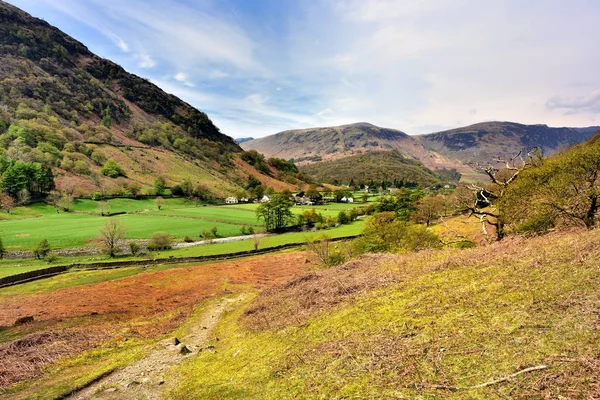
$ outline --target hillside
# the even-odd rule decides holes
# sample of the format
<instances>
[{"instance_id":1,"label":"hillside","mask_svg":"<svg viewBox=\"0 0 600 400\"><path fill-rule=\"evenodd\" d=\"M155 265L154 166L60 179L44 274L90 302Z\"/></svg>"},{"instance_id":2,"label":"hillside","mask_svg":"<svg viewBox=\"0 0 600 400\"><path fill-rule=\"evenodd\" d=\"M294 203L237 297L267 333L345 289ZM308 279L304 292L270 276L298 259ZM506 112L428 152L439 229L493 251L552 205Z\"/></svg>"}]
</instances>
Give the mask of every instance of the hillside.
<instances>
[{"instance_id":1,"label":"hillside","mask_svg":"<svg viewBox=\"0 0 600 400\"><path fill-rule=\"evenodd\" d=\"M286 159L293 159L296 164L301 165L315 162L332 160L363 153L395 150L407 158L419 160L427 167L433 170L442 168L455 169L464 174L468 174L473 172L470 168L455 160L448 159L424 148L418 140L398 130L378 127L367 122L333 127L315 128L285 131L274 135L245 142L240 145L245 149L254 149L268 156L273 156Z\"/></svg>"},{"instance_id":2,"label":"hillside","mask_svg":"<svg viewBox=\"0 0 600 400\"><path fill-rule=\"evenodd\" d=\"M367 255L334 269L310 271L291 281L265 291L247 305L225 316L216 329L215 353L204 352L178 366L172 374L178 377L167 397L176 399L195 398L453 398L457 399L554 398L595 398L600 392L597 321L599 272L597 268L600 240L598 231L578 233L563 233L531 239L517 237L487 247L460 251L441 251L402 255Z\"/></svg>"},{"instance_id":3,"label":"hillside","mask_svg":"<svg viewBox=\"0 0 600 400\"><path fill-rule=\"evenodd\" d=\"M288 188L288 184L275 181L260 173L239 158L240 148L231 138L221 133L207 115L172 95L166 93L146 79L128 73L118 65L91 53L84 45L48 24L0 0L0 158L1 174L12 162L33 163L43 170L52 172L58 189L75 190L82 194L97 191L119 193L126 186L134 184L149 188L158 176L166 177L168 184L173 184L186 178L208 186L214 194L225 195L242 186L249 175L255 175L264 183L279 189ZM110 178L99 171L109 159L116 160L125 176Z\"/></svg>"},{"instance_id":4,"label":"hillside","mask_svg":"<svg viewBox=\"0 0 600 400\"><path fill-rule=\"evenodd\" d=\"M417 184L423 187L427 187L441 183L444 179L425 167L418 161L406 158L396 151L379 151L355 155L333 160L314 163L301 166L300 170L318 181L333 184L354 182L355 185L369 184L371 182L379 183L384 182L391 184L395 182L401 185L408 185Z\"/></svg>"},{"instance_id":5,"label":"hillside","mask_svg":"<svg viewBox=\"0 0 600 400\"><path fill-rule=\"evenodd\" d=\"M559 128L553 128L546 125L526 125L510 122L485 122L464 127L420 136L417 137L427 149L437 152L447 157L455 158L469 164L485 164L496 158L509 158L516 155L520 151L526 152L535 147L541 149L545 155L549 155L559 150L584 141L598 131L600 127L574 128L563 127Z\"/></svg>"}]
</instances>

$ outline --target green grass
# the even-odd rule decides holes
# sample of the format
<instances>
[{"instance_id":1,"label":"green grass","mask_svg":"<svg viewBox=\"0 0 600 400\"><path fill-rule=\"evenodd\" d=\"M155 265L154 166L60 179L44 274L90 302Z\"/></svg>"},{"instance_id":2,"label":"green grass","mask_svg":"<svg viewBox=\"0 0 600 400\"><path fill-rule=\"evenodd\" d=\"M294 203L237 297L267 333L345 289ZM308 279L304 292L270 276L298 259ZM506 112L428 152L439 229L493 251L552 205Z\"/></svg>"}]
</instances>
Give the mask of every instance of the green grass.
<instances>
[{"instance_id":1,"label":"green grass","mask_svg":"<svg viewBox=\"0 0 600 400\"><path fill-rule=\"evenodd\" d=\"M71 213L55 213L36 218L3 221L0 225L0 233L7 250L32 250L42 239L47 239L53 248L62 248L83 247L89 245L89 241L99 236L99 231L107 221L109 217ZM154 232L166 232L178 239L188 236L198 238L201 232L216 226L218 230L218 235L223 237L240 235L240 226L221 222L177 217L164 217L146 214L126 214L126 215L110 217L115 218L122 222L127 231L127 238L134 239L149 238Z\"/></svg>"},{"instance_id":2,"label":"green grass","mask_svg":"<svg viewBox=\"0 0 600 400\"><path fill-rule=\"evenodd\" d=\"M220 243L158 252L151 255L153 259L165 260L165 264L147 267L126 267L108 270L74 271L49 278L0 289L0 296L5 295L28 294L49 292L62 288L78 286L112 280L134 275L139 273L180 267L184 267L189 264L168 264L169 257L188 257L218 255L223 255L238 252L253 250L253 239L248 239L242 241L226 243ZM261 249L287 244L303 244L309 239L325 235L333 239L360 234L364 227L364 221L355 221L354 223L323 231L291 233L262 238L259 247ZM19 261L16 265L14 260L3 260L0 264L0 277L33 270L45 268L52 266L42 260L33 260ZM55 265L63 265L75 263L86 263L109 262L114 260L102 255L96 256L85 256L65 258L60 258ZM141 257L120 257L122 261L144 259ZM197 266L202 264L197 262L191 265Z\"/></svg>"},{"instance_id":3,"label":"green grass","mask_svg":"<svg viewBox=\"0 0 600 400\"><path fill-rule=\"evenodd\" d=\"M261 231L260 224L255 214L258 204L241 204L233 206L198 206L186 199L166 199L161 210L157 210L153 200L112 199L107 201L110 205L110 212L129 212L125 215L105 217L97 215L98 202L85 199L75 200L73 213L56 212L53 207L43 204L37 204L27 207L16 208L11 214L0 214L4 219L0 225L0 234L8 251L32 250L44 239L48 240L53 249L81 247L98 245L94 241L99 235L99 231L109 218L118 218L127 230L127 239L146 239L156 232L167 232L179 241L186 236L199 238L201 232L216 227L219 237L239 236L241 225L254 226L255 231ZM298 206L292 208L292 212L296 215L308 210L313 209L329 217L337 217L340 210L349 209L359 205L331 203L327 205L306 207Z\"/></svg>"},{"instance_id":4,"label":"green grass","mask_svg":"<svg viewBox=\"0 0 600 400\"><path fill-rule=\"evenodd\" d=\"M599 257L600 235L595 232L583 238L579 235L503 243L483 249L414 254L381 264L379 269L362 279L395 276L397 283L368 291L312 314L306 323L295 322L294 314L302 316L305 308L320 300L312 293L297 293L297 304L278 317L286 321L283 329L248 330L241 322L246 306L225 315L217 328L216 354L204 352L173 369L170 376L177 377L177 386L166 397L174 399L197 398L257 399L332 398L454 398L458 399L557 398L568 392L568 398L592 398L598 380L593 365L600 365L597 353L600 343L597 331L597 317L591 314L600 298L597 286L600 282ZM547 370L524 374L510 381L482 388L453 391L436 389L435 385L470 387L535 365L547 365ZM331 275L331 284L336 285L347 276L341 273ZM362 274L359 268L347 273L349 277ZM278 304L276 291L269 304ZM353 289L356 281L349 278L347 285ZM561 357L581 361L561 362ZM282 290L294 291L294 285Z\"/></svg>"}]
</instances>

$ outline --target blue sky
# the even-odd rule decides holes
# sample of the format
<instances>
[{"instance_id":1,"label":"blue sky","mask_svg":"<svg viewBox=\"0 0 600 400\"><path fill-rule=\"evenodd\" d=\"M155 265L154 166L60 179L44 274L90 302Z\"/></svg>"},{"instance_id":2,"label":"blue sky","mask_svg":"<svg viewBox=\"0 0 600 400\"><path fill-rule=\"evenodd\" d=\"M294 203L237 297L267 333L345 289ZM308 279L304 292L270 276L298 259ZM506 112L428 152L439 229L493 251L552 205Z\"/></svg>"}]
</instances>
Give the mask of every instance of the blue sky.
<instances>
[{"instance_id":1,"label":"blue sky","mask_svg":"<svg viewBox=\"0 0 600 400\"><path fill-rule=\"evenodd\" d=\"M600 42L597 38L597 18L600 14L600 2L593 0L516 0L512 1L458 0L104 0L9 0L9 2L52 24L84 43L90 50L149 80L207 113L226 135L262 137L286 129L336 125L364 121L414 134L426 133L488 120L503 120L559 126L600 125Z\"/></svg>"}]
</instances>

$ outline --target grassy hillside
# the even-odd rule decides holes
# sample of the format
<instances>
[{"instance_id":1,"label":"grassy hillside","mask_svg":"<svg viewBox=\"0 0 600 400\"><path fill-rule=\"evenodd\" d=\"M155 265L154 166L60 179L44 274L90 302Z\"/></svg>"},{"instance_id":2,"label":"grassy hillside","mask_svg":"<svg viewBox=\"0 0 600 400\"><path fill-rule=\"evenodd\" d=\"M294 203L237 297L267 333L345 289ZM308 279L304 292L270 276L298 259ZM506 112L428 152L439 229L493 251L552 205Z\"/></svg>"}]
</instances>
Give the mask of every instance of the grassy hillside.
<instances>
[{"instance_id":1,"label":"grassy hillside","mask_svg":"<svg viewBox=\"0 0 600 400\"><path fill-rule=\"evenodd\" d=\"M356 155L330 161L319 162L302 166L301 170L318 181L335 184L340 183L347 184L352 181L357 185L373 182L379 183L384 182L398 182L404 184L417 184L423 187L427 187L442 183L441 177L425 167L418 161L406 158L396 151L388 151L386 152L375 152Z\"/></svg>"},{"instance_id":2,"label":"grassy hillside","mask_svg":"<svg viewBox=\"0 0 600 400\"><path fill-rule=\"evenodd\" d=\"M186 179L209 186L216 195L226 196L243 186L249 175L256 175L265 185L270 179L239 159L240 148L231 138L221 133L206 114L162 90L145 79L128 73L121 67L92 53L82 44L48 24L0 0L0 175L16 162L36 164L44 171L52 171L58 189L86 193L97 191L117 193L127 185L150 187L158 175L166 177L168 186ZM122 177L111 177L101 172L106 162L112 159L125 171ZM43 193L52 187L36 188L30 185L27 190ZM279 189L293 187L288 184L278 182Z\"/></svg>"},{"instance_id":3,"label":"grassy hillside","mask_svg":"<svg viewBox=\"0 0 600 400\"><path fill-rule=\"evenodd\" d=\"M506 158L513 157L520 151L528 151L535 147L539 148L546 155L550 155L558 150L563 149L584 141L598 131L600 127L574 128L553 128L546 125L526 125L509 122L485 122L464 127L426 135L418 137L426 148L452 158L456 158L466 163L480 163L489 164L496 158Z\"/></svg>"},{"instance_id":4,"label":"grassy hillside","mask_svg":"<svg viewBox=\"0 0 600 400\"><path fill-rule=\"evenodd\" d=\"M314 271L263 293L246 305L227 315L214 332L216 353L202 352L171 372L178 379L168 394L169 398L252 398L269 399L302 398L454 398L493 399L516 398L593 398L600 390L597 372L600 367L597 307L600 297L597 287L600 283L599 262L600 232L595 231L557 234L531 239L516 237L488 247L468 250L425 252L403 256L366 256L335 269ZM493 382L517 374L510 379Z\"/></svg>"}]
</instances>

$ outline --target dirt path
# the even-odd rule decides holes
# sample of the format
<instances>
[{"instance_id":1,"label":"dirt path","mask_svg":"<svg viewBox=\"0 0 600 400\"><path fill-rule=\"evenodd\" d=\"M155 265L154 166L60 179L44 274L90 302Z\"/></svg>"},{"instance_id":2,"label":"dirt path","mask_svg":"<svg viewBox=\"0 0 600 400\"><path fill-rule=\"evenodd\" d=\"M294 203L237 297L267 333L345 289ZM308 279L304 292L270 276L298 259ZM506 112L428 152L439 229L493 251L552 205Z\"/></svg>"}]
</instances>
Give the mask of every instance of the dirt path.
<instances>
[{"instance_id":1,"label":"dirt path","mask_svg":"<svg viewBox=\"0 0 600 400\"><path fill-rule=\"evenodd\" d=\"M156 343L155 348L144 358L122 369L117 371L73 395L67 398L76 400L87 399L145 399L149 400L160 399L162 390L165 386L165 372L172 366L201 351L211 351L211 347L206 345L212 330L218 322L221 315L231 303L241 300L242 296L231 299L221 299L217 304L206 310L200 320L190 328L187 335L181 339L181 344L177 346L169 344L164 341ZM182 345L189 350L189 354L182 354L180 350Z\"/></svg>"}]
</instances>

